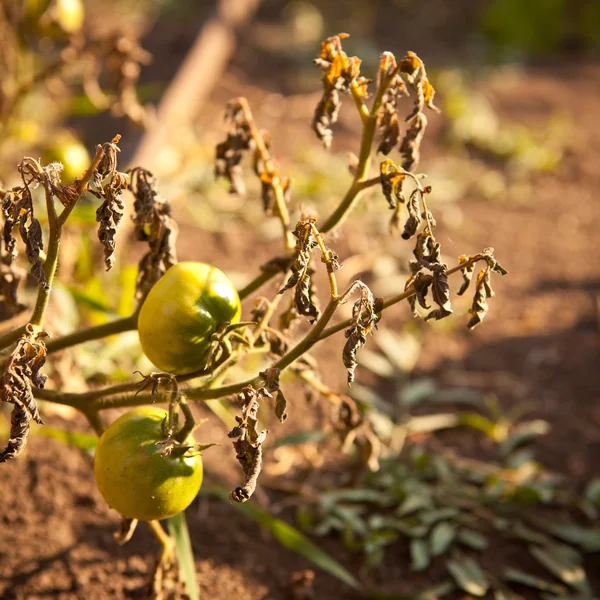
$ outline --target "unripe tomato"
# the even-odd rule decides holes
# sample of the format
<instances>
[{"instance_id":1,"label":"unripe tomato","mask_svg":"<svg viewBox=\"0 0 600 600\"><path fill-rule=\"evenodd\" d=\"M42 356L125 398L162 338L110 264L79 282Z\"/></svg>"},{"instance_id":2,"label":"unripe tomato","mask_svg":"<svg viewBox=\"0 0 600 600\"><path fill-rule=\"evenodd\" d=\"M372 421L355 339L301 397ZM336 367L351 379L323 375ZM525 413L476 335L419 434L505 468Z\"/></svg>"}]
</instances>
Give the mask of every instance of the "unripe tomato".
<instances>
[{"instance_id":1,"label":"unripe tomato","mask_svg":"<svg viewBox=\"0 0 600 600\"><path fill-rule=\"evenodd\" d=\"M201 486L203 476L202 461L200 453L192 454L161 456L161 446L156 443L164 440L163 425L168 413L164 410L156 407L141 407L127 412L111 424L100 437L96 450L94 468L96 483L103 497L111 507L126 517L141 520L158 520L168 518L186 509L196 496ZM194 444L194 438L190 436L187 443Z\"/></svg>"},{"instance_id":2,"label":"unripe tomato","mask_svg":"<svg viewBox=\"0 0 600 600\"><path fill-rule=\"evenodd\" d=\"M236 290L229 278L216 267L200 262L181 262L169 268L165 274L153 287L146 298L139 313L138 324L139 339L145 354L159 370L175 374L185 374L204 368L206 364L206 353L210 344L210 337L224 322L238 322L241 314L240 300Z\"/></svg>"}]
</instances>

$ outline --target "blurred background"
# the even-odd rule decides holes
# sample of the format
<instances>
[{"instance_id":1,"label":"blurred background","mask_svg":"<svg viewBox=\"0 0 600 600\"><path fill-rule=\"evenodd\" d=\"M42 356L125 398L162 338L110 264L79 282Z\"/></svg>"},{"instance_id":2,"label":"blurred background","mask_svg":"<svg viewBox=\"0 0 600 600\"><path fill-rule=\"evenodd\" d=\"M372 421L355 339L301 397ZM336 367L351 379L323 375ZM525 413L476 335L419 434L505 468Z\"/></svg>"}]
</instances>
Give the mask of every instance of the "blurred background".
<instances>
[{"instance_id":1,"label":"blurred background","mask_svg":"<svg viewBox=\"0 0 600 600\"><path fill-rule=\"evenodd\" d=\"M309 126L321 92L321 72L312 62L324 38L347 31L344 50L363 59L362 75L375 77L381 52L389 49L398 59L411 49L424 60L442 114L430 116L419 167L435 190L428 203L438 222L437 236L448 264L491 245L509 275L497 281L487 320L473 333L465 328L470 299L454 299L455 315L438 323L418 321L402 303L386 312L379 331L362 352L356 386L345 390L346 373L341 361L342 335L314 352L327 387L348 391L381 434L388 456L403 458L371 477L357 471L320 426L324 410L307 403L299 391L286 427L271 422L273 440L257 505L269 517L282 518L307 533L334 558L385 591L408 593L432 583L443 583L465 567L464 552L475 552L484 570L521 569L538 583L490 574L495 598L566 597L564 566L584 571L576 591L582 600L600 593L600 534L591 537L600 499L600 434L599 375L600 274L597 235L600 225L600 2L596 0L398 0L264 1L83 0L4 0L0 4L0 178L4 190L18 183L16 165L25 154L63 162L67 181L84 172L96 145L122 134L120 168L142 165L154 172L180 226L178 257L216 263L240 286L252 279L264 261L281 253L280 224L263 214L258 182L248 177L246 197L230 195L225 183L214 181L214 146L226 136L223 118L226 101L241 95L248 97L257 125L271 132L271 150L283 174L292 178L292 223L304 210L327 216L349 187L348 153L358 153L361 123L350 99L345 96L331 151L323 149ZM151 534L140 531L129 545L117 549L111 539L115 521L93 487L88 455L45 436L41 427L11 474L1 469L4 525L17 550L0 549L0 594L7 598L66 597L80 589L110 591L111 597L140 597ZM208 598L354 598L334 578L260 531L252 520L213 498L202 497L189 512L200 585ZM96 202L90 196L76 210L60 264L61 280L50 308L54 334L128 315L133 311L137 261L143 252L121 231L117 268L104 274L100 247L93 243ZM388 233L390 213L378 188L372 189L345 225L328 240L343 262L342 284L361 276L377 295L390 296L403 290L412 246ZM91 383L129 379L134 369L150 370L133 331L115 339L63 353L53 366L53 384L78 392ZM223 424L232 415L215 403L202 432L223 446L206 453L207 480L234 484L240 478ZM539 516L571 526L570 534L544 533L576 547L581 555L540 560L533 529ZM431 516L445 490L473 484L471 470L485 479L485 497L449 516ZM486 515L495 532L483 540L479 526L468 521L497 500L530 512ZM86 424L68 411L47 406L48 422L59 430L83 430ZM399 517L413 520L390 525L388 500L402 486ZM423 546L419 527L439 524L434 546ZM480 541L459 540L465 517ZM0 438L8 429L9 412L0 413ZM522 535L510 536L515 518L523 526ZM411 510L401 508L408 498L421 498ZM36 289L24 289L24 301L31 303ZM500 580L517 582L512 593ZM8 323L19 315L3 314Z\"/></svg>"}]
</instances>

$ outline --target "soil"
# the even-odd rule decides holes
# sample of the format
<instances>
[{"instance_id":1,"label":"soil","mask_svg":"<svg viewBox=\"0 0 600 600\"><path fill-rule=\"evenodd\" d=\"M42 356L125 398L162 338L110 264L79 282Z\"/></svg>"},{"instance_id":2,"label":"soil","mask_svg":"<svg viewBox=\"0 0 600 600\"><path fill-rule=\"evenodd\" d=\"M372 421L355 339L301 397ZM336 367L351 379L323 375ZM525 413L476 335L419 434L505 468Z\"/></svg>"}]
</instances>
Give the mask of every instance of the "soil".
<instances>
[{"instance_id":1,"label":"soil","mask_svg":"<svg viewBox=\"0 0 600 600\"><path fill-rule=\"evenodd\" d=\"M456 256L492 245L510 275L495 282L496 298L492 299L485 323L473 332L437 327L425 334L423 351L413 377L433 376L443 385L471 386L496 395L507 410L526 401L533 407L532 416L547 419L553 429L538 442L538 460L566 478L567 483L578 492L591 478L600 476L600 407L598 403L600 332L600 264L597 259L600 210L597 194L600 184L600 65L591 62L573 65L549 59L547 64L528 65L519 75L485 89L499 115L529 124L539 123L556 111L568 111L573 117L571 140L558 170L533 176L533 195L523 202L492 201L470 194L459 202L469 227L442 230L439 240ZM149 529L141 525L129 543L119 547L112 538L119 521L100 496L93 483L91 455L42 436L33 436L24 456L0 468L0 599L141 598L159 546ZM246 600L294 598L291 582L294 574L315 566L285 549L227 504L202 496L187 511L203 599L224 600L233 597ZM272 82L285 72L285 63L265 77L261 52L244 40L239 54L213 94L200 124L213 129L225 99L244 92L256 107L273 100L272 92L295 92ZM182 227L182 258L207 258L219 251L223 268L249 262L254 270L273 247L259 240L249 253L251 240L204 233L203 246L198 250L193 227ZM409 573L407 547L397 547L389 555L377 581L387 590L406 591L428 582ZM316 99L311 95L290 95L284 106L296 117L269 128L284 139L312 138L307 124ZM357 598L336 580L319 571L315 573L314 598ZM442 65L456 40L454 35L438 37L429 48L427 35L412 45ZM220 470L230 480L238 475L228 450L207 460L207 479L212 482ZM316 541L352 570L359 569L360 557L352 556L335 538ZM343 382L343 367L323 353L318 356L332 386ZM600 595L600 556L594 555L587 564L594 592ZM428 137L424 155L444 153L439 126ZM494 557L516 566L524 560L509 546L496 548ZM86 424L82 420L48 415L49 424L83 430ZM173 63L184 54L193 30L172 44ZM394 307L388 326L406 319L406 307ZM227 445L220 427L208 428L206 436ZM355 131L348 125L341 139L356 148ZM155 52L157 43L166 43L164 34L149 37L147 45ZM382 39L391 39L390 26L378 19ZM254 89L248 82L255 76L263 86ZM256 501L267 500L263 491Z\"/></svg>"}]
</instances>

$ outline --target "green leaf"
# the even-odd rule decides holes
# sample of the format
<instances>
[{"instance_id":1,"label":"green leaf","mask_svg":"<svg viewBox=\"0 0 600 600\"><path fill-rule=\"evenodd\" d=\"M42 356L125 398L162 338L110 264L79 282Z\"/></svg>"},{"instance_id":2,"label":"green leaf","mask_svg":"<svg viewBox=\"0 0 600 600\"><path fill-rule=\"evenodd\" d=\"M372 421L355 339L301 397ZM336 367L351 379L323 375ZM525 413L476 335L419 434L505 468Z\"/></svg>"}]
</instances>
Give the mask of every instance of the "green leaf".
<instances>
[{"instance_id":1,"label":"green leaf","mask_svg":"<svg viewBox=\"0 0 600 600\"><path fill-rule=\"evenodd\" d=\"M575 525L565 524L548 524L545 528L558 538L576 545L588 552L596 552L600 551L600 528L586 528Z\"/></svg>"},{"instance_id":2,"label":"green leaf","mask_svg":"<svg viewBox=\"0 0 600 600\"><path fill-rule=\"evenodd\" d=\"M463 412L458 415L460 424L466 426L479 430L493 439L496 439L498 432L498 426L496 423L484 416L474 412Z\"/></svg>"},{"instance_id":3,"label":"green leaf","mask_svg":"<svg viewBox=\"0 0 600 600\"><path fill-rule=\"evenodd\" d=\"M434 598L440 598L456 590L453 582L449 581L446 581L441 583L420 591L421 592L408 593L380 592L373 590L366 590L364 593L365 597L375 600L430 600Z\"/></svg>"},{"instance_id":4,"label":"green leaf","mask_svg":"<svg viewBox=\"0 0 600 600\"><path fill-rule=\"evenodd\" d=\"M442 520L454 518L460 514L460 510L454 507L442 507L444 508L435 509L424 511L419 515L421 522L426 525L432 525L437 522Z\"/></svg>"},{"instance_id":5,"label":"green leaf","mask_svg":"<svg viewBox=\"0 0 600 600\"><path fill-rule=\"evenodd\" d=\"M541 546L530 546L529 550L532 555L543 566L559 579L565 583L581 591L588 592L589 588L584 569L580 565L582 558L576 554L569 556L568 553L559 551L553 546L539 547Z\"/></svg>"},{"instance_id":6,"label":"green leaf","mask_svg":"<svg viewBox=\"0 0 600 600\"><path fill-rule=\"evenodd\" d=\"M117 316L113 308L108 305L107 303L102 301L96 294L80 290L74 286L70 285L65 285L66 289L70 292L74 299L80 304L94 310L99 311L113 317Z\"/></svg>"},{"instance_id":7,"label":"green leaf","mask_svg":"<svg viewBox=\"0 0 600 600\"><path fill-rule=\"evenodd\" d=\"M585 495L588 501L597 506L600 506L600 479L596 478L589 481L588 485L586 486Z\"/></svg>"},{"instance_id":8,"label":"green leaf","mask_svg":"<svg viewBox=\"0 0 600 600\"><path fill-rule=\"evenodd\" d=\"M410 544L411 568L414 571L421 571L425 569L429 566L430 562L429 548L427 542L421 539L412 539Z\"/></svg>"},{"instance_id":9,"label":"green leaf","mask_svg":"<svg viewBox=\"0 0 600 600\"><path fill-rule=\"evenodd\" d=\"M399 516L404 516L418 511L422 509L431 507L433 502L430 493L416 491L409 494L395 512Z\"/></svg>"},{"instance_id":10,"label":"green leaf","mask_svg":"<svg viewBox=\"0 0 600 600\"><path fill-rule=\"evenodd\" d=\"M168 519L168 526L169 532L175 543L175 549L183 580L186 586L186 590L191 600L199 600L199 587L197 582L193 551L186 519L185 512L182 512Z\"/></svg>"},{"instance_id":11,"label":"green leaf","mask_svg":"<svg viewBox=\"0 0 600 600\"><path fill-rule=\"evenodd\" d=\"M84 433L66 431L55 427L45 425L40 427L36 427L32 433L38 435L57 440L65 444L86 450L91 450L96 447L98 439L95 435Z\"/></svg>"},{"instance_id":12,"label":"green leaf","mask_svg":"<svg viewBox=\"0 0 600 600\"><path fill-rule=\"evenodd\" d=\"M553 583L519 570L511 568L507 568L504 572L504 579L511 582L521 584L542 591L546 591L557 594L563 594L566 592L566 588L562 585Z\"/></svg>"},{"instance_id":13,"label":"green leaf","mask_svg":"<svg viewBox=\"0 0 600 600\"><path fill-rule=\"evenodd\" d=\"M447 561L447 569L459 587L466 592L475 596L482 597L486 594L490 584L479 564L475 559L468 557L462 557L459 559L452 559Z\"/></svg>"},{"instance_id":14,"label":"green leaf","mask_svg":"<svg viewBox=\"0 0 600 600\"><path fill-rule=\"evenodd\" d=\"M422 378L410 382L401 388L398 395L398 402L406 406L413 406L422 402L428 399L438 390L435 381L430 378Z\"/></svg>"},{"instance_id":15,"label":"green leaf","mask_svg":"<svg viewBox=\"0 0 600 600\"><path fill-rule=\"evenodd\" d=\"M282 545L315 564L323 570L353 588L361 588L360 584L349 571L295 528L258 507L251 502L231 504L233 508L248 518L269 530ZM212 486L208 492L226 502L230 503L227 491L219 486Z\"/></svg>"},{"instance_id":16,"label":"green leaf","mask_svg":"<svg viewBox=\"0 0 600 600\"><path fill-rule=\"evenodd\" d=\"M454 413L439 413L439 414L411 417L405 424L411 433L416 432L431 432L455 427L462 423L459 416Z\"/></svg>"},{"instance_id":17,"label":"green leaf","mask_svg":"<svg viewBox=\"0 0 600 600\"><path fill-rule=\"evenodd\" d=\"M320 430L307 430L303 431L299 431L289 435L280 438L276 440L271 444L266 446L269 449L273 449L285 446L293 446L320 442L327 438L328 434L324 431Z\"/></svg>"},{"instance_id":18,"label":"green leaf","mask_svg":"<svg viewBox=\"0 0 600 600\"><path fill-rule=\"evenodd\" d=\"M457 531L457 525L448 521L441 521L434 526L430 535L430 550L432 556L437 556L446 552L456 537Z\"/></svg>"},{"instance_id":19,"label":"green leaf","mask_svg":"<svg viewBox=\"0 0 600 600\"><path fill-rule=\"evenodd\" d=\"M550 426L548 422L540 419L520 423L514 427L510 435L500 444L499 449L502 456L506 456L512 452L517 447L528 442L541 435L547 435L550 431Z\"/></svg>"},{"instance_id":20,"label":"green leaf","mask_svg":"<svg viewBox=\"0 0 600 600\"><path fill-rule=\"evenodd\" d=\"M484 550L488 547L488 543L486 538L480 533L476 531L466 528L462 528L459 532L457 538L459 542L468 547L480 551Z\"/></svg>"}]
</instances>

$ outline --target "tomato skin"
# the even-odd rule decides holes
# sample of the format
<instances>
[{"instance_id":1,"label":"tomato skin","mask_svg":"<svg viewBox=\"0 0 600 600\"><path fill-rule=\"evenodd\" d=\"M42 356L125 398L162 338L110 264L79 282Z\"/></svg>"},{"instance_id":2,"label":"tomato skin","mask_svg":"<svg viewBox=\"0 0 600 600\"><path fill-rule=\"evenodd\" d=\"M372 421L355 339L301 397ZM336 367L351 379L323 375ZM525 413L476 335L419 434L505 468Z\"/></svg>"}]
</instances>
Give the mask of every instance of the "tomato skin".
<instances>
[{"instance_id":1,"label":"tomato skin","mask_svg":"<svg viewBox=\"0 0 600 600\"><path fill-rule=\"evenodd\" d=\"M177 375L189 373L206 367L205 356L210 344L210 337L224 322L238 322L241 314L240 300L235 288L227 276L216 267L202 262L179 262L170 268L150 291L143 304L138 317L138 332L141 345L148 358L159 370Z\"/></svg>"},{"instance_id":2,"label":"tomato skin","mask_svg":"<svg viewBox=\"0 0 600 600\"><path fill-rule=\"evenodd\" d=\"M161 447L156 443L164 439L163 424L168 412L156 407L141 407L127 412L111 424L100 437L96 450L94 468L96 482L102 495L109 505L125 517L148 521L168 518L186 509L196 496L201 486L203 475L201 454L178 456L161 456ZM187 442L195 444L191 435Z\"/></svg>"}]
</instances>

